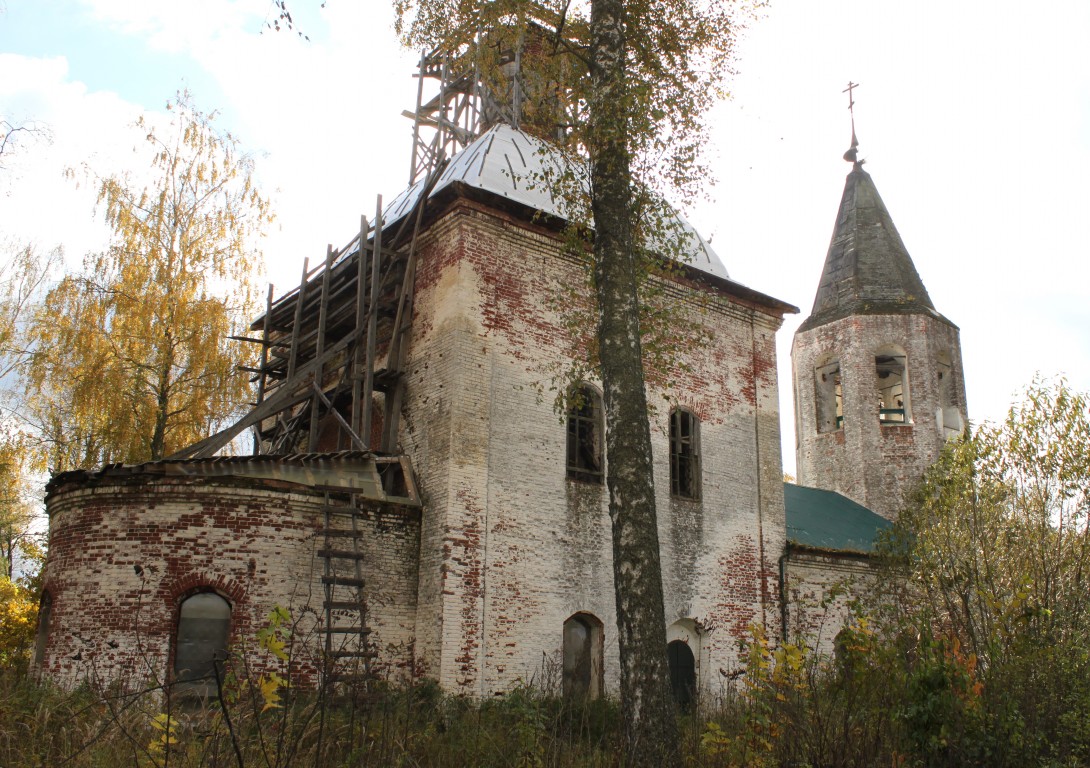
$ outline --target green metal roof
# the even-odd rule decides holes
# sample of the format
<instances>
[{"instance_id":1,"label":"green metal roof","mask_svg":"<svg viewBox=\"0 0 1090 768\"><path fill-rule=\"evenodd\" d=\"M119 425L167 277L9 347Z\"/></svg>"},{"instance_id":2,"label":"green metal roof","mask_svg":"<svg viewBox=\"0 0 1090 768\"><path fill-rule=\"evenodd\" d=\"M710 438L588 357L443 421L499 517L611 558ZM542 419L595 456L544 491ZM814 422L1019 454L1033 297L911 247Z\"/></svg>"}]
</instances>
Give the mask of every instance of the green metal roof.
<instances>
[{"instance_id":1,"label":"green metal roof","mask_svg":"<svg viewBox=\"0 0 1090 768\"><path fill-rule=\"evenodd\" d=\"M892 523L863 506L836 492L784 483L787 536L789 543L810 548L838 551L870 553L875 552L878 533L891 527Z\"/></svg>"}]
</instances>

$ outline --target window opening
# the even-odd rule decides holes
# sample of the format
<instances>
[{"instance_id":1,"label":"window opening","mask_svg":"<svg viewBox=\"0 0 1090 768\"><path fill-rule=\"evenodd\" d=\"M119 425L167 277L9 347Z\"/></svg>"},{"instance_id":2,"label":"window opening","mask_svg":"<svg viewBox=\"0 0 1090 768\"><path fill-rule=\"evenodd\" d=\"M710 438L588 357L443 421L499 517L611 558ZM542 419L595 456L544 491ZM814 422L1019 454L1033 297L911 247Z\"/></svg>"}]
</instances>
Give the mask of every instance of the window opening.
<instances>
[{"instance_id":1,"label":"window opening","mask_svg":"<svg viewBox=\"0 0 1090 768\"><path fill-rule=\"evenodd\" d=\"M690 711L695 698L696 685L695 668L695 657L688 643L681 640L674 640L668 644L668 662L672 694L679 708L684 712Z\"/></svg>"},{"instance_id":2,"label":"window opening","mask_svg":"<svg viewBox=\"0 0 1090 768\"><path fill-rule=\"evenodd\" d=\"M817 424L819 433L832 432L843 428L843 401L840 366L837 360L815 369L816 409Z\"/></svg>"},{"instance_id":3,"label":"window opening","mask_svg":"<svg viewBox=\"0 0 1090 768\"><path fill-rule=\"evenodd\" d=\"M700 497L700 474L699 425L696 416L687 410L675 409L670 416L670 470L672 495L695 500Z\"/></svg>"},{"instance_id":4,"label":"window opening","mask_svg":"<svg viewBox=\"0 0 1090 768\"><path fill-rule=\"evenodd\" d=\"M602 416L601 401L597 392L591 387L584 385L575 389L569 396L567 420L567 455L566 464L568 478L588 482L601 483L603 478L602 461L601 420Z\"/></svg>"},{"instance_id":5,"label":"window opening","mask_svg":"<svg viewBox=\"0 0 1090 768\"><path fill-rule=\"evenodd\" d=\"M231 613L230 605L223 597L211 592L193 594L181 603L177 631L174 668L176 680L190 689L206 694L215 691L214 664L225 660Z\"/></svg>"},{"instance_id":6,"label":"window opening","mask_svg":"<svg viewBox=\"0 0 1090 768\"><path fill-rule=\"evenodd\" d=\"M38 615L38 625L36 635L34 662L35 666L40 666L44 660L48 638L52 604L52 599L49 591L44 591L41 598Z\"/></svg>"},{"instance_id":7,"label":"window opening","mask_svg":"<svg viewBox=\"0 0 1090 768\"><path fill-rule=\"evenodd\" d=\"M878 406L879 420L884 424L903 424L909 421L907 390L905 386L906 370L905 355L877 355L875 361L878 384Z\"/></svg>"},{"instance_id":8,"label":"window opening","mask_svg":"<svg viewBox=\"0 0 1090 768\"><path fill-rule=\"evenodd\" d=\"M597 698L602 692L602 624L597 618L589 614L575 614L563 623L563 690L566 697L577 699L584 698Z\"/></svg>"},{"instance_id":9,"label":"window opening","mask_svg":"<svg viewBox=\"0 0 1090 768\"><path fill-rule=\"evenodd\" d=\"M961 434L963 427L961 416L955 401L955 388L953 366L948 353L943 352L938 355L936 362L938 399L938 421L944 437L948 439Z\"/></svg>"}]
</instances>

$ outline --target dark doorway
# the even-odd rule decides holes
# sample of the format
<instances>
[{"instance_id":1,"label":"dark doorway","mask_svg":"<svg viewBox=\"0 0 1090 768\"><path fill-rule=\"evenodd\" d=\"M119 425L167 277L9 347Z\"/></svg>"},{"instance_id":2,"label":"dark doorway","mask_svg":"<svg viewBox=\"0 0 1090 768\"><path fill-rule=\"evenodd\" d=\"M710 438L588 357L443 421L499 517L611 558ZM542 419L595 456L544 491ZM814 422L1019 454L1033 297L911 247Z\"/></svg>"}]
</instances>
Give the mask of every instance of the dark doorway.
<instances>
[{"instance_id":1,"label":"dark doorway","mask_svg":"<svg viewBox=\"0 0 1090 768\"><path fill-rule=\"evenodd\" d=\"M678 706L683 711L690 711L695 694L695 661L694 656L688 644L680 639L668 643L668 658L671 686L673 695Z\"/></svg>"}]
</instances>

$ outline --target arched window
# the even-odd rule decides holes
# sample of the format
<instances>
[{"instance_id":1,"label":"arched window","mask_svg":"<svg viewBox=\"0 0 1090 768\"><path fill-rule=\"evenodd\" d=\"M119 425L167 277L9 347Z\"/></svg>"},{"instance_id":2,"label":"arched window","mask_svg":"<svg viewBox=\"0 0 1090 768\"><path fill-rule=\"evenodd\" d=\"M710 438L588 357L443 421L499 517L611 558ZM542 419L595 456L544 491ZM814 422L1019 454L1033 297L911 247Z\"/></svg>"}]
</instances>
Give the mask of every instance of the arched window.
<instances>
[{"instance_id":1,"label":"arched window","mask_svg":"<svg viewBox=\"0 0 1090 768\"><path fill-rule=\"evenodd\" d=\"M838 360L834 360L817 367L815 371L815 400L817 427L819 433L826 433L835 431L843 427L843 401L840 365Z\"/></svg>"},{"instance_id":2,"label":"arched window","mask_svg":"<svg viewBox=\"0 0 1090 768\"><path fill-rule=\"evenodd\" d=\"M48 639L52 605L52 597L48 591L43 591L40 602L38 617L38 624L36 636L34 662L35 666L40 666L44 660Z\"/></svg>"},{"instance_id":3,"label":"arched window","mask_svg":"<svg viewBox=\"0 0 1090 768\"><path fill-rule=\"evenodd\" d=\"M583 698L596 698L601 695L603 686L602 679L603 672L602 659L603 634L601 621L591 614L577 613L565 621L563 627L563 692L566 697L578 699Z\"/></svg>"},{"instance_id":4,"label":"arched window","mask_svg":"<svg viewBox=\"0 0 1090 768\"><path fill-rule=\"evenodd\" d=\"M700 463L699 424L695 414L683 409L674 409L670 415L670 475L672 496L696 500L700 498Z\"/></svg>"},{"instance_id":5,"label":"arched window","mask_svg":"<svg viewBox=\"0 0 1090 768\"><path fill-rule=\"evenodd\" d=\"M224 598L213 592L195 593L181 602L179 613L174 660L175 680L193 689L208 693L215 691L214 663L225 660L232 608Z\"/></svg>"},{"instance_id":6,"label":"arched window","mask_svg":"<svg viewBox=\"0 0 1090 768\"><path fill-rule=\"evenodd\" d=\"M875 366L877 381L877 399L879 420L884 425L909 423L911 420L906 359L903 351L893 349L885 352L881 352L875 356Z\"/></svg>"},{"instance_id":7,"label":"arched window","mask_svg":"<svg viewBox=\"0 0 1090 768\"><path fill-rule=\"evenodd\" d=\"M671 688L673 695L678 706L682 711L689 711L694 701L696 686L695 657L688 643L681 640L674 640L668 644L668 660Z\"/></svg>"},{"instance_id":8,"label":"arched window","mask_svg":"<svg viewBox=\"0 0 1090 768\"><path fill-rule=\"evenodd\" d=\"M569 395L567 418L567 456L566 460L567 476L571 479L596 483L602 483L602 417L601 398L595 389L587 385L579 385L573 389Z\"/></svg>"}]
</instances>

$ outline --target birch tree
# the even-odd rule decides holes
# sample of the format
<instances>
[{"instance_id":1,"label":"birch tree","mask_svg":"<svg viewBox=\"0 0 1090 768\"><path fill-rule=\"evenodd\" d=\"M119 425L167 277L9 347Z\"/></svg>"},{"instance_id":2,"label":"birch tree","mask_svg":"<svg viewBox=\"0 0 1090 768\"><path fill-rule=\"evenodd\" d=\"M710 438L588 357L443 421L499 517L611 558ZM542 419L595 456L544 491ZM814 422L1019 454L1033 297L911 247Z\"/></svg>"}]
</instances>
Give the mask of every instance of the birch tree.
<instances>
[{"instance_id":1,"label":"birch tree","mask_svg":"<svg viewBox=\"0 0 1090 768\"><path fill-rule=\"evenodd\" d=\"M247 379L235 367L247 357L241 343L228 338L239 333L256 306L253 277L262 262L256 243L271 218L268 201L254 185L254 162L233 137L216 129L212 116L199 112L183 93L171 107L172 123L165 131L139 120L151 151L151 181L145 185L128 175L112 175L97 179L99 204L114 235L106 251L86 257L82 272L65 276L47 295L31 328L32 355L27 376L27 405L46 444L50 469L57 471L114 462L157 460L199 439L244 406L250 395Z\"/></svg>"},{"instance_id":2,"label":"birch tree","mask_svg":"<svg viewBox=\"0 0 1090 768\"><path fill-rule=\"evenodd\" d=\"M501 70L494 56L513 47L530 20L552 19L551 45L534 52L535 77L553 84L552 92L562 104L552 106L571 118L554 137L571 153L584 158L590 167L589 211L593 232L592 277L597 304L597 343L604 398L615 595L621 666L621 701L624 720L625 762L630 765L678 764L678 735L668 680L664 610L640 324L639 278L647 266L645 242L650 219L644 215L650 192L668 190L683 198L696 194L707 175L699 160L705 135L704 114L723 93L737 21L736 4L719 0L500 0L395 0L403 42L411 46L465 52L486 78Z\"/></svg>"}]
</instances>

